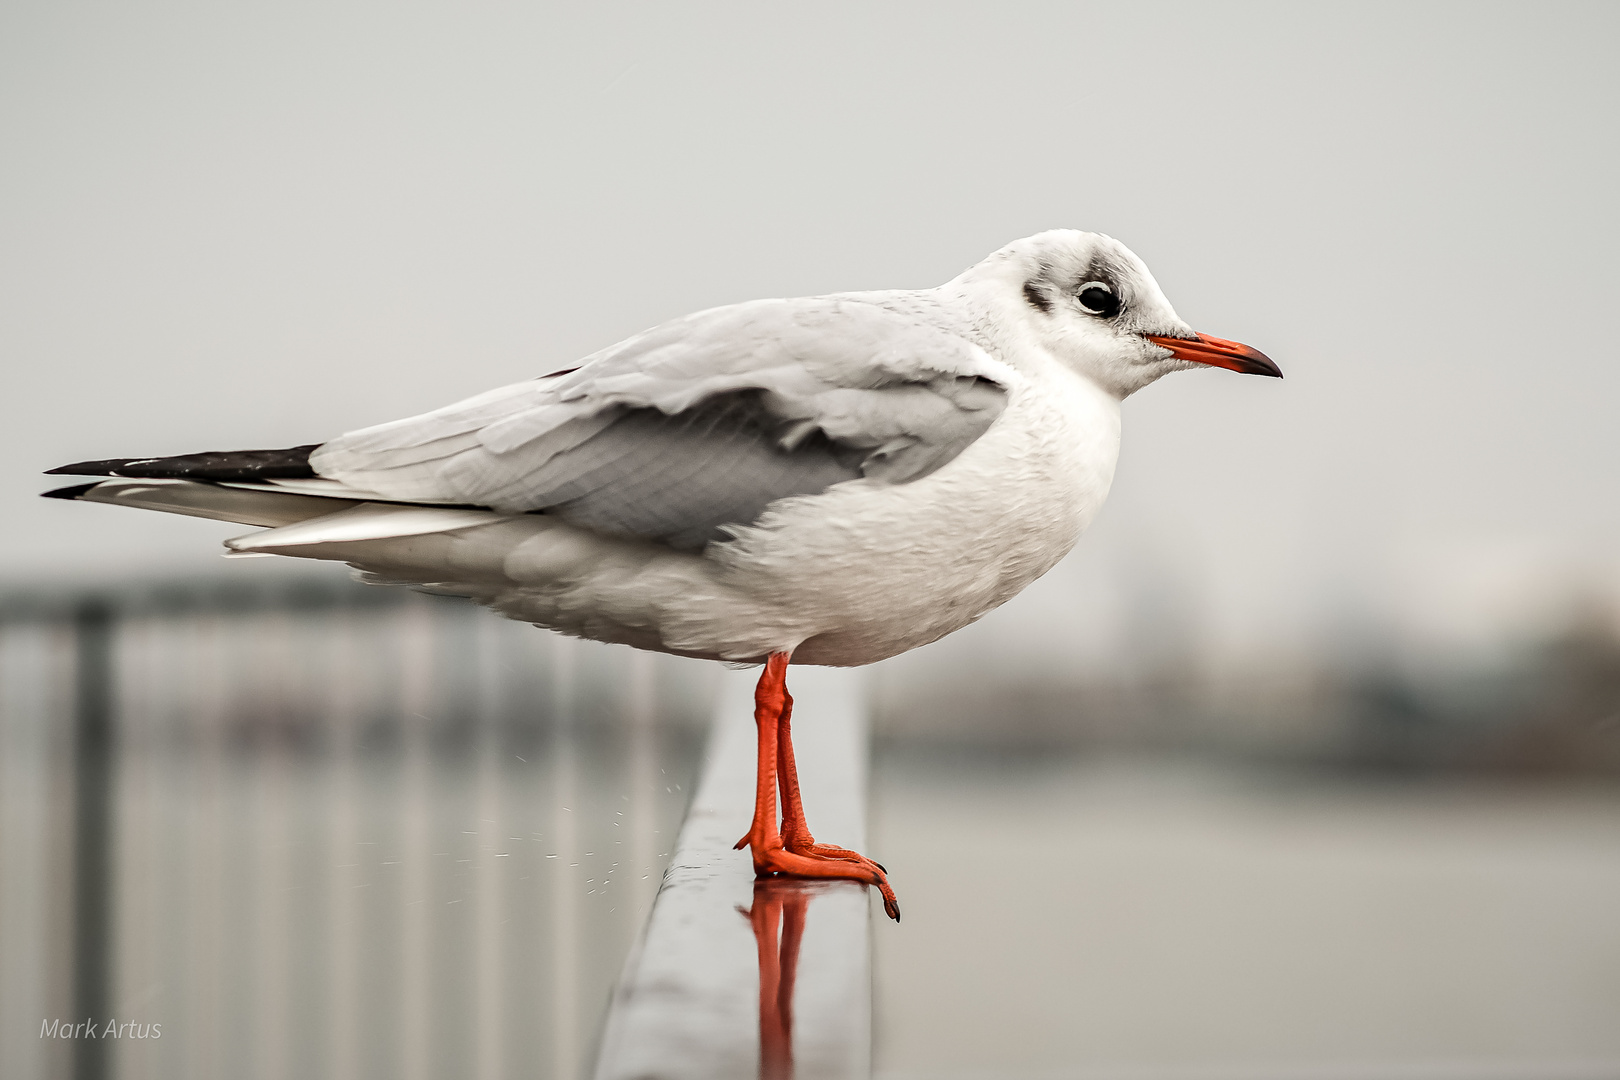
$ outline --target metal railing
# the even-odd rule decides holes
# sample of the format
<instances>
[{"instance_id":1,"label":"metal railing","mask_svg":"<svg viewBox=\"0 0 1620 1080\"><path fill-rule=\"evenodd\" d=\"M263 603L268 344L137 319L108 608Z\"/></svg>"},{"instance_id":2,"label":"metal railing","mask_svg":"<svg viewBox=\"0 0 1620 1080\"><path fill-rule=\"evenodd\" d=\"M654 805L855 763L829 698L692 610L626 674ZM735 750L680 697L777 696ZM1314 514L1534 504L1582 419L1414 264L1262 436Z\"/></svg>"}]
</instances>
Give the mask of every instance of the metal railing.
<instances>
[{"instance_id":1,"label":"metal railing","mask_svg":"<svg viewBox=\"0 0 1620 1080\"><path fill-rule=\"evenodd\" d=\"M452 602L339 582L279 582L0 597L0 1036L0 1075L92 1077L578 1076L589 1067L616 971L643 924L691 787L710 695L711 666L571 641ZM46 1026L92 1018L162 1031L157 1037L44 1037Z\"/></svg>"}]
</instances>

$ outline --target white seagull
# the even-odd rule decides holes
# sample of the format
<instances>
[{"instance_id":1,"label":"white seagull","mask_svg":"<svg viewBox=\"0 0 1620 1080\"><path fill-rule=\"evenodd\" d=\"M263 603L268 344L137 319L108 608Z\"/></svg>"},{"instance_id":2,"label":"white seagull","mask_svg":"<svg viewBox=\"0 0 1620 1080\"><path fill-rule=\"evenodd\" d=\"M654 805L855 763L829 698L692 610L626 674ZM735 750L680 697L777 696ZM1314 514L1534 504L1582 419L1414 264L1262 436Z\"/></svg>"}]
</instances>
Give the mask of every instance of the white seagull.
<instances>
[{"instance_id":1,"label":"white seagull","mask_svg":"<svg viewBox=\"0 0 1620 1080\"><path fill-rule=\"evenodd\" d=\"M939 287L746 302L676 318L585 358L576 367L498 389L425 414L290 449L83 462L51 472L112 478L48 493L54 497L141 507L266 527L226 543L232 553L265 553L348 562L364 580L466 596L506 616L572 635L693 657L765 665L756 693L759 757L754 821L746 837L757 873L859 880L880 888L888 915L900 915L882 866L852 851L815 842L804 819L791 746L787 664L867 665L938 639L982 617L1047 571L1072 548L1105 499L1116 467L1122 400L1168 372L1205 365L1277 377L1280 369L1254 348L1197 333L1178 318L1144 263L1121 243L1099 234L1057 229L1013 242Z\"/></svg>"}]
</instances>

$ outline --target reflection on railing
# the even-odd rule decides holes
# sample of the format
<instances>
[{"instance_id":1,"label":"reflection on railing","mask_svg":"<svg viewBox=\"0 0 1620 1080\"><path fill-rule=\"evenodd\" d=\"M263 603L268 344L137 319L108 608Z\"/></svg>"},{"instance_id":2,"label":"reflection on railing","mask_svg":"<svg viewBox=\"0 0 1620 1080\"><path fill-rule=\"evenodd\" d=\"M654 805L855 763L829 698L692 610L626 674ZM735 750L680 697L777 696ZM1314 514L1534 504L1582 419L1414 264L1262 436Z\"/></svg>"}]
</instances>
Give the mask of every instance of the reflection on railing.
<instances>
[{"instance_id":1,"label":"reflection on railing","mask_svg":"<svg viewBox=\"0 0 1620 1080\"><path fill-rule=\"evenodd\" d=\"M753 805L755 746L752 700L753 671L729 673L705 756L703 776L641 942L627 964L609 1014L596 1074L599 1080L731 1080L865 1077L870 1074L870 910L865 886L848 882L754 881L750 859L734 850L735 838L748 829ZM866 716L858 672L795 668L796 713L805 719L796 732L796 748L806 806L826 842L859 847L865 840Z\"/></svg>"},{"instance_id":2,"label":"reflection on railing","mask_svg":"<svg viewBox=\"0 0 1620 1080\"><path fill-rule=\"evenodd\" d=\"M0 1007L0 1074L143 1077L576 1076L587 1066L616 969L643 922L685 803L708 708L705 665L573 642L459 604L355 586L262 595L175 593L0 602ZM161 1026L160 1037L41 1037L38 1024L87 1018Z\"/></svg>"},{"instance_id":3,"label":"reflection on railing","mask_svg":"<svg viewBox=\"0 0 1620 1080\"><path fill-rule=\"evenodd\" d=\"M755 881L752 907L742 910L753 931L758 956L760 1080L794 1080L793 1051L793 1006L798 961L811 891L818 887L815 883L778 880Z\"/></svg>"}]
</instances>

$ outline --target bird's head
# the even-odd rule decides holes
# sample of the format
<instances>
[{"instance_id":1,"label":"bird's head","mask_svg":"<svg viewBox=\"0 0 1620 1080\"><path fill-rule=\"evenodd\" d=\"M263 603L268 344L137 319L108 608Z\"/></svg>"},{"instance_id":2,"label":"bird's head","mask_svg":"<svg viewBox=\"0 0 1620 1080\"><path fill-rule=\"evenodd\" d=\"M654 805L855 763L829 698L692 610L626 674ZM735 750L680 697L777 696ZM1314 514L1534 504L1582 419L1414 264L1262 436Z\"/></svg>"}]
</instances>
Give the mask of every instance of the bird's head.
<instances>
[{"instance_id":1,"label":"bird's head","mask_svg":"<svg viewBox=\"0 0 1620 1080\"><path fill-rule=\"evenodd\" d=\"M956 281L985 295L1056 357L1122 399L1172 371L1211 365L1245 373L1281 377L1281 371L1267 356L1248 346L1197 333L1178 317L1145 264L1125 246L1107 236L1073 230L1052 230L1013 242L962 274Z\"/></svg>"}]
</instances>

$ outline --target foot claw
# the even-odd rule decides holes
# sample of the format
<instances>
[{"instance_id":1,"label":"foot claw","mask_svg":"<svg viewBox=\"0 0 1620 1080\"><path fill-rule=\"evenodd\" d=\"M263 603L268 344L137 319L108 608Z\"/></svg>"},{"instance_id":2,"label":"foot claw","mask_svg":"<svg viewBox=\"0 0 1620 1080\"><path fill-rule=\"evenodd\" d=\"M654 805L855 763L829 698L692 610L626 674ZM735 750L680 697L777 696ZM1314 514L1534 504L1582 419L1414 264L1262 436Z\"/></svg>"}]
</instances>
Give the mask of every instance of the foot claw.
<instances>
[{"instance_id":1,"label":"foot claw","mask_svg":"<svg viewBox=\"0 0 1620 1080\"><path fill-rule=\"evenodd\" d=\"M898 903L885 871L878 864L854 852L828 845L809 845L797 852L775 845L754 849L754 866L758 877L776 874L809 879L838 879L859 881L878 888L882 896L885 913L898 923L900 917Z\"/></svg>"}]
</instances>

